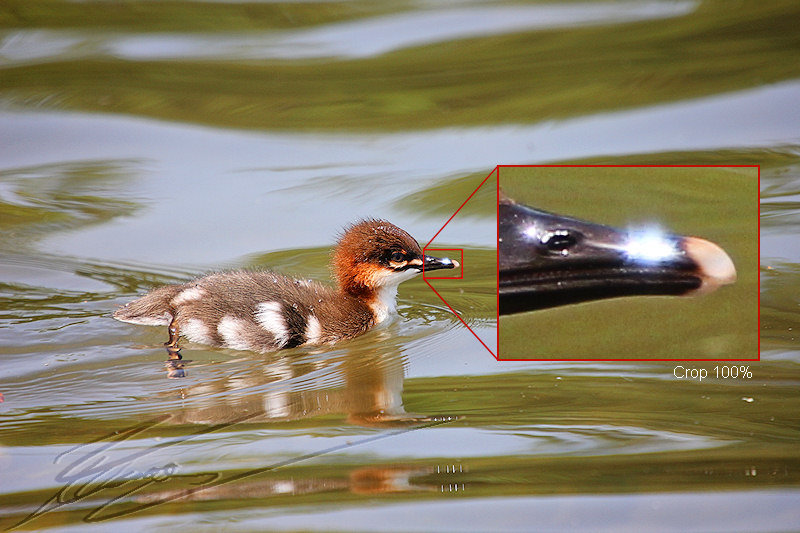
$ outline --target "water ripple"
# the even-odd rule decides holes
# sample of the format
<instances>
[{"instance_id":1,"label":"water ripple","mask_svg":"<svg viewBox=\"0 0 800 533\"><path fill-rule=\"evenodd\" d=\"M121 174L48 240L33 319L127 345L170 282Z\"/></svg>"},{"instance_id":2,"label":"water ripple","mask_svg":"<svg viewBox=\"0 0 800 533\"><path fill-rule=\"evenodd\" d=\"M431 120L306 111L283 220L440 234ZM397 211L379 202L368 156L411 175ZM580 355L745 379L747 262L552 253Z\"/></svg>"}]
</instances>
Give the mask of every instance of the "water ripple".
<instances>
[{"instance_id":1,"label":"water ripple","mask_svg":"<svg viewBox=\"0 0 800 533\"><path fill-rule=\"evenodd\" d=\"M525 6L494 6L423 10L325 25L316 28L262 33L204 35L175 33L163 34L85 34L76 32L44 30L25 30L12 32L0 41L0 64L16 64L107 56L136 60L192 59L244 60L372 57L406 48L460 39L518 32L604 24L617 24L682 16L694 10L697 4L691 1L664 2L660 1L636 2L549 4Z\"/></svg>"}]
</instances>

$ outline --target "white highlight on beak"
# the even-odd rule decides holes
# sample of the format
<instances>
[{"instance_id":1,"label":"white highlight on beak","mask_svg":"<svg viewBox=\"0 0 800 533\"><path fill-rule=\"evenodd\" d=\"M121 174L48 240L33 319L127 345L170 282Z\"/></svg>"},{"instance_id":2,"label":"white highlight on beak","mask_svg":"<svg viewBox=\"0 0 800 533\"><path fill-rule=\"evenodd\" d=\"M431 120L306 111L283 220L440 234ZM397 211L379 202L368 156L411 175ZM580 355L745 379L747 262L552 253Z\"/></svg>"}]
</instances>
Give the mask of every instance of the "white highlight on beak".
<instances>
[{"instance_id":1,"label":"white highlight on beak","mask_svg":"<svg viewBox=\"0 0 800 533\"><path fill-rule=\"evenodd\" d=\"M538 229L535 225L531 225L522 232L529 238L538 240L539 238L539 233L540 233Z\"/></svg>"},{"instance_id":2,"label":"white highlight on beak","mask_svg":"<svg viewBox=\"0 0 800 533\"><path fill-rule=\"evenodd\" d=\"M657 229L650 229L641 231L633 231L629 233L627 242L623 246L623 252L628 260L646 263L657 263L669 260L677 256L680 252L674 241L666 238L664 232Z\"/></svg>"},{"instance_id":3,"label":"white highlight on beak","mask_svg":"<svg viewBox=\"0 0 800 533\"><path fill-rule=\"evenodd\" d=\"M457 260L452 260L449 258L440 258L440 262L445 265L453 265L453 268L457 268L461 265L460 264Z\"/></svg>"}]
</instances>

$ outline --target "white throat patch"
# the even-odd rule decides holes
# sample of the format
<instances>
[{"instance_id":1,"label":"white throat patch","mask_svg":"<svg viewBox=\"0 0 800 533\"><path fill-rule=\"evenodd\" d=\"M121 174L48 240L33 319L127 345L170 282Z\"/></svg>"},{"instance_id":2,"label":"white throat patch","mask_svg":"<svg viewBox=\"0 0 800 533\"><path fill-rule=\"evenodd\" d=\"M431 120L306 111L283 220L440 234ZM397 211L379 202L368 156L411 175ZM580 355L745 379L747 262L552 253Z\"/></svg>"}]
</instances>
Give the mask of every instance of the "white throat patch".
<instances>
[{"instance_id":1,"label":"white throat patch","mask_svg":"<svg viewBox=\"0 0 800 533\"><path fill-rule=\"evenodd\" d=\"M393 272L384 276L381 284L376 291L377 298L369 304L375 316L375 321L377 325L396 313L396 306L397 288L399 284L421 273L415 269L409 269L401 272Z\"/></svg>"}]
</instances>

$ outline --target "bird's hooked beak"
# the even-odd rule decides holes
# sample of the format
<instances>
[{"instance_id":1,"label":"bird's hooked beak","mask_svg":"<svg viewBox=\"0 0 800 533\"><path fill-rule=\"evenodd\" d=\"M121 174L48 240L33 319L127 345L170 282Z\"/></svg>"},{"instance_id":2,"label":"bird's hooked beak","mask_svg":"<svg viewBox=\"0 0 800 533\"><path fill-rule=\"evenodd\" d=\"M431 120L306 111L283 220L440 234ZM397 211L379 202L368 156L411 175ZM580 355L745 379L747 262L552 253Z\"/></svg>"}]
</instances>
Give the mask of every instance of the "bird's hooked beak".
<instances>
[{"instance_id":1,"label":"bird's hooked beak","mask_svg":"<svg viewBox=\"0 0 800 533\"><path fill-rule=\"evenodd\" d=\"M500 314L507 314L611 297L638 295L685 295L709 292L736 280L736 270L729 256L717 245L704 239L667 234L656 230L628 231L537 210L503 197L499 207L499 272Z\"/></svg>"}]
</instances>

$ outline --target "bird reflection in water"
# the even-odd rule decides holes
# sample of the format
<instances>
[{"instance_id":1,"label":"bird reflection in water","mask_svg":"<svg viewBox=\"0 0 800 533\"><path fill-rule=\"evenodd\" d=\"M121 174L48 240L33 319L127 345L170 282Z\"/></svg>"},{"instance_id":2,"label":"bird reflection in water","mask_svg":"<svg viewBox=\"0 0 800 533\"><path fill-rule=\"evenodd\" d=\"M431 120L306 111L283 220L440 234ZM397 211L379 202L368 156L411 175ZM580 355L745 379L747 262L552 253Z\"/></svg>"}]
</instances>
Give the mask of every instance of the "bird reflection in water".
<instances>
[{"instance_id":1,"label":"bird reflection in water","mask_svg":"<svg viewBox=\"0 0 800 533\"><path fill-rule=\"evenodd\" d=\"M348 492L356 494L373 494L464 489L454 468L412 462L354 466L351 470L339 465L329 470L338 473L320 476L281 475L289 466L331 453L341 452L349 447L456 420L456 416L432 416L408 413L403 406L404 359L388 332L376 331L370 341L370 351L344 345L337 355L306 350L302 353L290 350L255 358L248 374L225 372L216 379L203 378L203 382L182 388L182 407L174 410L168 424L216 426L241 420L244 414L248 420L234 424L237 430L245 423L261 430L269 423L285 424L303 420L343 415L345 423L370 428L384 428L388 431L349 440L343 444L324 449L317 455L299 453L296 459L281 460L247 479L218 485L212 484L207 488L183 487L144 494L136 498L139 503L170 501L176 499L202 501L236 498L264 498L291 495L305 495L326 492ZM464 471L463 465L458 465L459 474Z\"/></svg>"}]
</instances>

